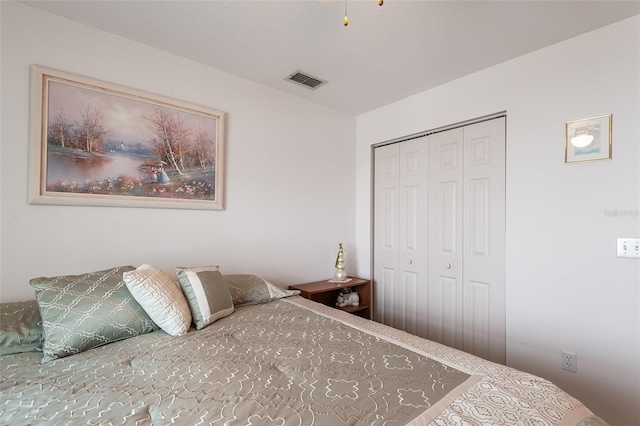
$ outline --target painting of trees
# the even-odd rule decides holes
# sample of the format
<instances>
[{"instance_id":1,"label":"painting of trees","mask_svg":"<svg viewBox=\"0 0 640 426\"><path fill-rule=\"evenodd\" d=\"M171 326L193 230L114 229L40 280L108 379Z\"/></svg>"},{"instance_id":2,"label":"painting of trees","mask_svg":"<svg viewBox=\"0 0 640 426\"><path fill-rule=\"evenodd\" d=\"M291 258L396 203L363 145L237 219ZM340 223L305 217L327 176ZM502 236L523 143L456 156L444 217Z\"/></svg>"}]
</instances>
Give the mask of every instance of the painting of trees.
<instances>
[{"instance_id":1,"label":"painting of trees","mask_svg":"<svg viewBox=\"0 0 640 426\"><path fill-rule=\"evenodd\" d=\"M81 117L82 117L78 127L78 132L80 139L80 145L83 150L90 153L93 152L101 152L101 148L104 141L103 139L107 132L104 127L104 114L97 106L86 105L83 110Z\"/></svg>"},{"instance_id":2,"label":"painting of trees","mask_svg":"<svg viewBox=\"0 0 640 426\"><path fill-rule=\"evenodd\" d=\"M193 140L189 165L203 169L213 167L216 157L215 158L214 142L205 131L199 128L197 134Z\"/></svg>"},{"instance_id":3,"label":"painting of trees","mask_svg":"<svg viewBox=\"0 0 640 426\"><path fill-rule=\"evenodd\" d=\"M207 209L222 209L223 171L222 162L224 113L208 108L68 73L34 65L32 69L32 117L41 117L31 123L34 129L30 151L38 164L33 164L30 179L30 201L40 204L85 204L85 195L88 205L121 205Z\"/></svg>"},{"instance_id":4,"label":"painting of trees","mask_svg":"<svg viewBox=\"0 0 640 426\"><path fill-rule=\"evenodd\" d=\"M188 141L189 131L186 129L178 111L171 111L166 108L154 106L153 113L145 118L151 131L154 133L155 137L150 141L161 160L167 162L178 174L182 174L183 162L182 158L185 146Z\"/></svg>"},{"instance_id":5,"label":"painting of trees","mask_svg":"<svg viewBox=\"0 0 640 426\"><path fill-rule=\"evenodd\" d=\"M49 121L48 128L48 144L55 145L64 148L78 149L90 153L101 153L104 142L104 138L107 133L104 123L104 114L98 106L87 105L82 108L80 121L73 121L66 116L63 109L59 107L53 118Z\"/></svg>"},{"instance_id":6,"label":"painting of trees","mask_svg":"<svg viewBox=\"0 0 640 426\"><path fill-rule=\"evenodd\" d=\"M48 129L48 141L50 144L57 145L63 148L69 147L73 147L74 143L75 126L72 120L66 116L62 108L58 108L56 114L50 122Z\"/></svg>"},{"instance_id":7,"label":"painting of trees","mask_svg":"<svg viewBox=\"0 0 640 426\"><path fill-rule=\"evenodd\" d=\"M186 127L179 111L157 106L153 108L153 113L145 117L149 127L154 136L150 141L161 160L165 162L180 175L187 169L197 168L202 169L213 167L215 160L215 146L214 142L205 131L199 127L195 133Z\"/></svg>"}]
</instances>

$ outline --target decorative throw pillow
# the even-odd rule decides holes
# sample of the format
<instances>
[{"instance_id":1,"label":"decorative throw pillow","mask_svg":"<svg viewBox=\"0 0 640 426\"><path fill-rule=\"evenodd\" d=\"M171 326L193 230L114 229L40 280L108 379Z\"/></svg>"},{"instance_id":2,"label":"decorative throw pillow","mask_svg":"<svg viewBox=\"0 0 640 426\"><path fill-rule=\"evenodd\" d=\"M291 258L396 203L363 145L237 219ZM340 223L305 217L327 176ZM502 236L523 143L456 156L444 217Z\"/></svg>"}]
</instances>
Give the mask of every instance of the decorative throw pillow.
<instances>
[{"instance_id":1,"label":"decorative throw pillow","mask_svg":"<svg viewBox=\"0 0 640 426\"><path fill-rule=\"evenodd\" d=\"M123 278L129 291L156 324L167 333L173 336L183 335L188 332L192 319L191 313L187 302L178 283L172 279L164 272L152 266L144 264L135 270L123 273Z\"/></svg>"},{"instance_id":2,"label":"decorative throw pillow","mask_svg":"<svg viewBox=\"0 0 640 426\"><path fill-rule=\"evenodd\" d=\"M78 275L51 277L39 277L30 280L30 284L35 288L36 298L42 318L42 326L44 334L42 363L64 357L116 341L155 331L157 327L127 289L122 277L123 271L134 270L133 266L123 266L110 269Z\"/></svg>"},{"instance_id":3,"label":"decorative throw pillow","mask_svg":"<svg viewBox=\"0 0 640 426\"><path fill-rule=\"evenodd\" d=\"M234 307L227 283L224 279L219 271L217 266L204 266L206 267L186 268L178 267L176 269L179 282L190 306L194 324L198 330L202 329L217 320L233 313Z\"/></svg>"},{"instance_id":4,"label":"decorative throw pillow","mask_svg":"<svg viewBox=\"0 0 640 426\"><path fill-rule=\"evenodd\" d=\"M42 351L43 339L43 334L40 314L36 300L22 302L4 303L0 304L0 356L5 355L25 352Z\"/></svg>"},{"instance_id":5,"label":"decorative throw pillow","mask_svg":"<svg viewBox=\"0 0 640 426\"><path fill-rule=\"evenodd\" d=\"M247 274L236 274L232 275L224 275L223 277L228 284L232 299L235 306L264 303L278 299L300 294L300 290L287 290L270 283L258 276Z\"/></svg>"}]
</instances>

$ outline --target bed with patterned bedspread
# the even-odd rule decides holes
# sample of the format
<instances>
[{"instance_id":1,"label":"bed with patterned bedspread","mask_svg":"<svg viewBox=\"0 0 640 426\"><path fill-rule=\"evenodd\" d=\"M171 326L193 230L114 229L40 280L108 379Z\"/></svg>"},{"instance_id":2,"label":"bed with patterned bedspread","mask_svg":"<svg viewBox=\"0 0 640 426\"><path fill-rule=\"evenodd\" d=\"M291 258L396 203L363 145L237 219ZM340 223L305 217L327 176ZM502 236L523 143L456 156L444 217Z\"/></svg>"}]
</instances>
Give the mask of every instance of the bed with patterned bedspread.
<instances>
[{"instance_id":1,"label":"bed with patterned bedspread","mask_svg":"<svg viewBox=\"0 0 640 426\"><path fill-rule=\"evenodd\" d=\"M542 378L484 360L468 354L302 298L283 293L251 303L237 303L232 312L203 327L174 336L160 329L44 361L48 351L20 351L0 357L0 424L71 424L290 425L605 425L603 421L594 415L580 402ZM55 336L51 320L47 326L47 306L41 306L45 338ZM61 303L60 294L51 304Z\"/></svg>"}]
</instances>

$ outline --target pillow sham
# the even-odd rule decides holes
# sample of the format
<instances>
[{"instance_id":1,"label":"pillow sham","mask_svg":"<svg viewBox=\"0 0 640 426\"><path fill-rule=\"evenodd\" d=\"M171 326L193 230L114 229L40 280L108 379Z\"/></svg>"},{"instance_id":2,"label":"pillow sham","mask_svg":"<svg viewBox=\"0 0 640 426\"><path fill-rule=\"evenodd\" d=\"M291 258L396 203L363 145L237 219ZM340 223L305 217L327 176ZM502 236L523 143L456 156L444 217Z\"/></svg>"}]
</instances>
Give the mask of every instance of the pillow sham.
<instances>
[{"instance_id":1,"label":"pillow sham","mask_svg":"<svg viewBox=\"0 0 640 426\"><path fill-rule=\"evenodd\" d=\"M258 276L249 274L234 274L223 276L229 287L234 306L240 306L244 305L265 303L271 301L291 296L300 294L300 290L287 290L270 283Z\"/></svg>"},{"instance_id":2,"label":"pillow sham","mask_svg":"<svg viewBox=\"0 0 640 426\"><path fill-rule=\"evenodd\" d=\"M150 265L145 264L132 271L123 272L123 278L129 291L150 317L161 329L170 335L177 336L187 333L190 327L192 318L189 306L182 292L180 285L164 272Z\"/></svg>"},{"instance_id":3,"label":"pillow sham","mask_svg":"<svg viewBox=\"0 0 640 426\"><path fill-rule=\"evenodd\" d=\"M228 285L219 270L217 266L207 266L191 268L177 267L176 270L178 279L190 307L195 327L199 330L209 325L219 319L230 315L234 310L234 306L229 289Z\"/></svg>"},{"instance_id":4,"label":"pillow sham","mask_svg":"<svg viewBox=\"0 0 640 426\"><path fill-rule=\"evenodd\" d=\"M43 334L40 314L36 300L30 300L30 301L7 303L0 304L0 356L26 352L42 351L43 339Z\"/></svg>"},{"instance_id":5,"label":"pillow sham","mask_svg":"<svg viewBox=\"0 0 640 426\"><path fill-rule=\"evenodd\" d=\"M31 279L30 284L35 290L36 298L42 319L42 325L44 337L43 352L43 363L67 356L116 341L155 331L157 327L144 310L132 296L122 278L123 271L133 270L134 266L121 266L105 270L76 275L52 277L40 277Z\"/></svg>"}]
</instances>

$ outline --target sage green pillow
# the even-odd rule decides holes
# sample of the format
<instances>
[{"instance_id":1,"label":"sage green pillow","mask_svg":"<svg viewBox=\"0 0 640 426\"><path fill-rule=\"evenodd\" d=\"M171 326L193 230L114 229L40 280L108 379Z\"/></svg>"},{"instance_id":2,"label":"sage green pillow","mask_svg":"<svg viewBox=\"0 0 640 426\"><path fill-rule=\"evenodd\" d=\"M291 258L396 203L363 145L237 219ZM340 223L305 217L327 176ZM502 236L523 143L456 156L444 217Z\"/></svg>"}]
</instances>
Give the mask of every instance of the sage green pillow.
<instances>
[{"instance_id":1,"label":"sage green pillow","mask_svg":"<svg viewBox=\"0 0 640 426\"><path fill-rule=\"evenodd\" d=\"M219 271L217 266L205 266L192 268L176 267L177 277L188 302L196 329L200 330L219 319L230 315L234 310L233 302L226 282Z\"/></svg>"},{"instance_id":2,"label":"sage green pillow","mask_svg":"<svg viewBox=\"0 0 640 426\"><path fill-rule=\"evenodd\" d=\"M84 274L53 277L42 277L31 279L30 284L35 288L37 301L41 315L44 335L43 356L42 363L85 351L92 348L157 330L157 326L133 297L123 281L123 272L135 270L134 266L123 266Z\"/></svg>"},{"instance_id":3,"label":"sage green pillow","mask_svg":"<svg viewBox=\"0 0 640 426\"><path fill-rule=\"evenodd\" d=\"M22 302L4 303L0 304L0 355L6 355L27 352L42 351L43 334L40 314L36 300Z\"/></svg>"},{"instance_id":4,"label":"sage green pillow","mask_svg":"<svg viewBox=\"0 0 640 426\"><path fill-rule=\"evenodd\" d=\"M223 276L229 287L234 306L237 306L263 303L291 296L300 294L300 290L288 290L277 286L270 283L258 276L249 274L232 274Z\"/></svg>"}]
</instances>

